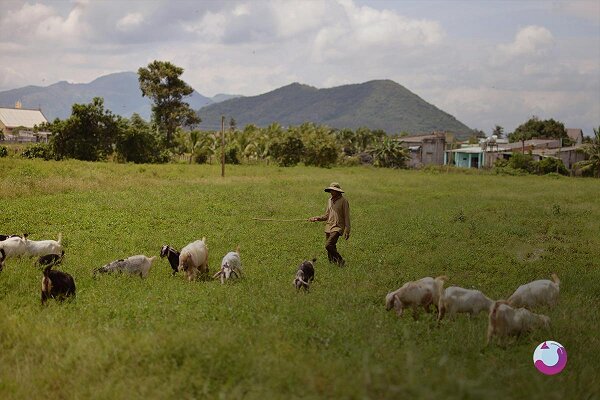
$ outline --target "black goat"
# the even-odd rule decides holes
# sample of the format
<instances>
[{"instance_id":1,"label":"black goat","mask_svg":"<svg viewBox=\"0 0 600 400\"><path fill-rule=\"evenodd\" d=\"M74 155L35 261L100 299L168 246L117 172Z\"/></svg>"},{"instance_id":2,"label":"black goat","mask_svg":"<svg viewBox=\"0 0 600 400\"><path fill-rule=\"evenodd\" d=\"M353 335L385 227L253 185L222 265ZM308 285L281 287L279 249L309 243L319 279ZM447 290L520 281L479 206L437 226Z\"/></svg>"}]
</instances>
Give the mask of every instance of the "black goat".
<instances>
[{"instance_id":1,"label":"black goat","mask_svg":"<svg viewBox=\"0 0 600 400\"><path fill-rule=\"evenodd\" d=\"M61 263L63 258L64 258L64 250L63 250L60 255L56 254L50 254L42 256L38 258L38 264L41 266L57 265Z\"/></svg>"},{"instance_id":2,"label":"black goat","mask_svg":"<svg viewBox=\"0 0 600 400\"><path fill-rule=\"evenodd\" d=\"M3 241L11 237L21 237L18 235L6 235L0 234L0 241Z\"/></svg>"},{"instance_id":3,"label":"black goat","mask_svg":"<svg viewBox=\"0 0 600 400\"><path fill-rule=\"evenodd\" d=\"M160 256L162 258L167 257L170 265L173 270L172 276L173 274L173 276L178 272L179 260L180 252L177 251L168 245L164 245L161 249Z\"/></svg>"},{"instance_id":4,"label":"black goat","mask_svg":"<svg viewBox=\"0 0 600 400\"><path fill-rule=\"evenodd\" d=\"M72 276L64 272L52 270L52 264L44 268L41 291L41 302L43 306L48 298L54 298L61 301L70 296L75 296L76 292L75 282Z\"/></svg>"},{"instance_id":5,"label":"black goat","mask_svg":"<svg viewBox=\"0 0 600 400\"><path fill-rule=\"evenodd\" d=\"M312 261L305 260L299 265L294 282L293 283L297 290L303 288L307 291L309 288L310 284L314 279L315 272L314 267L315 262L316 264L316 258L313 258Z\"/></svg>"}]
</instances>

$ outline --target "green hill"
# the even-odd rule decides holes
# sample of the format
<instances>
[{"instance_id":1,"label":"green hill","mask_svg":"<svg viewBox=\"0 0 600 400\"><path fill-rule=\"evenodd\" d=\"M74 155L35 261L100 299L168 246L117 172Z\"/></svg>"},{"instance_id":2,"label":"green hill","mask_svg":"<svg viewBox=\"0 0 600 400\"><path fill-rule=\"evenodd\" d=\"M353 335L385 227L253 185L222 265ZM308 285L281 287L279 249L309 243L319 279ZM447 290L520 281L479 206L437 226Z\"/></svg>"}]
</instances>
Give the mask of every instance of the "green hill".
<instances>
[{"instance_id":1,"label":"green hill","mask_svg":"<svg viewBox=\"0 0 600 400\"><path fill-rule=\"evenodd\" d=\"M276 121L285 126L312 122L338 128L352 128L367 127L371 129L382 129L389 133L407 132L412 134L427 133L436 130L453 132L459 137L468 137L471 133L471 129L451 115L437 108L402 86L390 80L377 80L359 84L347 85L325 89L320 89L297 83L292 84L258 96L237 98L206 106L197 112L203 120L202 126L207 129L219 129L221 115L225 115L227 119L233 117L241 128L249 123L264 127Z\"/></svg>"}]
</instances>

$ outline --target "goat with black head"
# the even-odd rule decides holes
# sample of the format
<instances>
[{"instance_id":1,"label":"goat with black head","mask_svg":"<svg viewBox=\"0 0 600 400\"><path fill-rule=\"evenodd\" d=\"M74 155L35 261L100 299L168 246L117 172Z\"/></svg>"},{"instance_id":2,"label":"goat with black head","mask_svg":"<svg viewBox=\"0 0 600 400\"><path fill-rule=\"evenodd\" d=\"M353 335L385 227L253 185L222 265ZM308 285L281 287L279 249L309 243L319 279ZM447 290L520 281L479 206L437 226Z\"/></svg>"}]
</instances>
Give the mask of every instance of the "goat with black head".
<instances>
[{"instance_id":1,"label":"goat with black head","mask_svg":"<svg viewBox=\"0 0 600 400\"><path fill-rule=\"evenodd\" d=\"M63 258L64 258L64 249L63 251L62 249L61 254L49 254L42 256L38 258L38 264L41 266L57 265L61 263Z\"/></svg>"},{"instance_id":2,"label":"goat with black head","mask_svg":"<svg viewBox=\"0 0 600 400\"><path fill-rule=\"evenodd\" d=\"M4 261L6 258L6 254L4 250L5 249L0 248L0 273L3 269L4 265Z\"/></svg>"},{"instance_id":3,"label":"goat with black head","mask_svg":"<svg viewBox=\"0 0 600 400\"><path fill-rule=\"evenodd\" d=\"M308 291L311 283L314 279L315 272L314 267L317 258L313 258L312 261L304 260L299 266L293 283L297 290L302 288L306 291Z\"/></svg>"},{"instance_id":4,"label":"goat with black head","mask_svg":"<svg viewBox=\"0 0 600 400\"><path fill-rule=\"evenodd\" d=\"M179 260L180 253L170 246L168 245L163 245L161 249L160 256L162 258L167 257L168 260L171 267L173 271L172 274L173 276L178 272Z\"/></svg>"},{"instance_id":5,"label":"goat with black head","mask_svg":"<svg viewBox=\"0 0 600 400\"><path fill-rule=\"evenodd\" d=\"M49 265L44 269L41 290L41 302L43 306L49 298L54 298L61 301L70 296L75 296L76 292L75 282L72 276L65 272L52 270L53 265Z\"/></svg>"}]
</instances>

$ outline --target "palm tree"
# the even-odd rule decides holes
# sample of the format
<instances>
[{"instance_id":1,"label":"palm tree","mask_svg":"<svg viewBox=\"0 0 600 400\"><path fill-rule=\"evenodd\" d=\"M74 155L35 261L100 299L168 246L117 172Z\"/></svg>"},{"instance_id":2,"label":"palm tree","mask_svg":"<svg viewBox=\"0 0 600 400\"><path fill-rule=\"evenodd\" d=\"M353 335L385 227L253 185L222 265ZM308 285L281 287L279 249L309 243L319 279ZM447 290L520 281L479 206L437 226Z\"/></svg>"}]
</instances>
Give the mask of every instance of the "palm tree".
<instances>
[{"instance_id":1,"label":"palm tree","mask_svg":"<svg viewBox=\"0 0 600 400\"><path fill-rule=\"evenodd\" d=\"M401 168L405 166L405 163L409 156L406 149L401 144L401 142L388 137L386 137L381 141L371 150L369 152L373 157L375 166L390 168Z\"/></svg>"},{"instance_id":2,"label":"palm tree","mask_svg":"<svg viewBox=\"0 0 600 400\"><path fill-rule=\"evenodd\" d=\"M600 125L597 130L594 127L594 133L595 137L592 139L591 143L584 145L582 149L586 155L587 159L576 164L580 167L580 171L584 172L588 171L592 172L593 176L600 177Z\"/></svg>"}]
</instances>

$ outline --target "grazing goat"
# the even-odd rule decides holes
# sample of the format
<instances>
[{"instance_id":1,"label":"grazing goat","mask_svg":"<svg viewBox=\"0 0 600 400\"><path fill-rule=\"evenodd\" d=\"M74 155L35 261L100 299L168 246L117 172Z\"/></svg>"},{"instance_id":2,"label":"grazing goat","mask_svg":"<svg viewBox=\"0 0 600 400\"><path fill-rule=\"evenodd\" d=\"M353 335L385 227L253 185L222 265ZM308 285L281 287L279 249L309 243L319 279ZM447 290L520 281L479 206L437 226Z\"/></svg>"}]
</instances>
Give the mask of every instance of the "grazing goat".
<instances>
[{"instance_id":1,"label":"grazing goat","mask_svg":"<svg viewBox=\"0 0 600 400\"><path fill-rule=\"evenodd\" d=\"M554 307L558 301L560 280L557 275L553 273L552 276L552 281L548 280L537 280L521 286L507 299L508 304L514 307L523 307L531 309L537 306L546 306Z\"/></svg>"},{"instance_id":2,"label":"grazing goat","mask_svg":"<svg viewBox=\"0 0 600 400\"><path fill-rule=\"evenodd\" d=\"M456 313L469 313L470 316L476 315L483 311L488 312L493 301L482 293L481 291L461 288L461 287L452 286L447 288L442 292L442 286L440 290L438 312L438 321L442 319L446 312L451 316Z\"/></svg>"},{"instance_id":3,"label":"grazing goat","mask_svg":"<svg viewBox=\"0 0 600 400\"><path fill-rule=\"evenodd\" d=\"M162 258L167 257L167 258L172 269L173 270L172 275L174 276L178 271L180 253L173 248L168 245L164 245L161 249L160 256Z\"/></svg>"},{"instance_id":4,"label":"grazing goat","mask_svg":"<svg viewBox=\"0 0 600 400\"><path fill-rule=\"evenodd\" d=\"M64 249L59 256L59 254L49 254L42 256L38 258L38 263L40 266L57 265L61 263L63 258L64 258Z\"/></svg>"},{"instance_id":5,"label":"grazing goat","mask_svg":"<svg viewBox=\"0 0 600 400\"><path fill-rule=\"evenodd\" d=\"M180 253L179 260L178 271L185 271L189 281L195 280L198 272L202 273L204 275L208 275L208 249L206 243L206 238L202 237L204 239L195 241L185 246Z\"/></svg>"},{"instance_id":6,"label":"grazing goat","mask_svg":"<svg viewBox=\"0 0 600 400\"><path fill-rule=\"evenodd\" d=\"M14 237L21 237L18 235L6 235L0 234L0 241L3 241L9 238Z\"/></svg>"},{"instance_id":7,"label":"grazing goat","mask_svg":"<svg viewBox=\"0 0 600 400\"><path fill-rule=\"evenodd\" d=\"M29 257L34 256L39 257L44 256L50 254L59 254L63 251L62 240L62 235L63 234L59 233L57 241L51 240L33 241L28 239L28 235L24 235L25 248L26 248L25 252Z\"/></svg>"},{"instance_id":8,"label":"grazing goat","mask_svg":"<svg viewBox=\"0 0 600 400\"><path fill-rule=\"evenodd\" d=\"M429 314L429 307L432 303L437 308L436 300L439 304L439 295L441 290L443 290L444 281L447 280L447 276L439 276L435 278L428 277L406 283L400 288L386 295L386 310L394 308L399 316L402 314L402 309L408 306L413 306L413 317L416 317L416 308L422 305Z\"/></svg>"},{"instance_id":9,"label":"grazing goat","mask_svg":"<svg viewBox=\"0 0 600 400\"><path fill-rule=\"evenodd\" d=\"M41 289L41 302L43 306L48 298L54 298L61 301L67 297L76 295L76 289L74 280L72 276L64 272L52 270L52 264L44 268Z\"/></svg>"},{"instance_id":10,"label":"grazing goat","mask_svg":"<svg viewBox=\"0 0 600 400\"><path fill-rule=\"evenodd\" d=\"M239 278L242 273L242 268L240 256L239 251L239 245L234 252L228 252L222 260L221 264L221 268L212 278L216 278L220 276L221 284L224 284L224 281L229 279L232 274Z\"/></svg>"},{"instance_id":11,"label":"grazing goat","mask_svg":"<svg viewBox=\"0 0 600 400\"><path fill-rule=\"evenodd\" d=\"M0 241L0 249L3 249L5 253L5 258L15 257L19 257L26 254L26 243L24 239L18 236L9 237L2 241Z\"/></svg>"},{"instance_id":12,"label":"grazing goat","mask_svg":"<svg viewBox=\"0 0 600 400\"><path fill-rule=\"evenodd\" d=\"M158 258L157 256L149 257L142 255L137 255L114 261L99 268L94 271L94 276L98 273L126 272L134 275L138 275L142 278L146 278L153 263Z\"/></svg>"},{"instance_id":13,"label":"grazing goat","mask_svg":"<svg viewBox=\"0 0 600 400\"><path fill-rule=\"evenodd\" d=\"M316 262L316 258L313 258L312 261L304 260L299 266L293 283L297 290L302 288L306 291L308 291L311 283L314 279L315 272L314 267Z\"/></svg>"},{"instance_id":14,"label":"grazing goat","mask_svg":"<svg viewBox=\"0 0 600 400\"><path fill-rule=\"evenodd\" d=\"M0 248L0 272L2 271L4 266L4 262L6 258L6 254L4 250L5 249Z\"/></svg>"},{"instance_id":15,"label":"grazing goat","mask_svg":"<svg viewBox=\"0 0 600 400\"><path fill-rule=\"evenodd\" d=\"M501 300L493 303L489 312L488 328L486 345L489 344L493 336L519 336L520 334L529 332L539 327L548 329L550 325L550 320L548 316L533 313L524 308L513 308L505 301Z\"/></svg>"}]
</instances>

